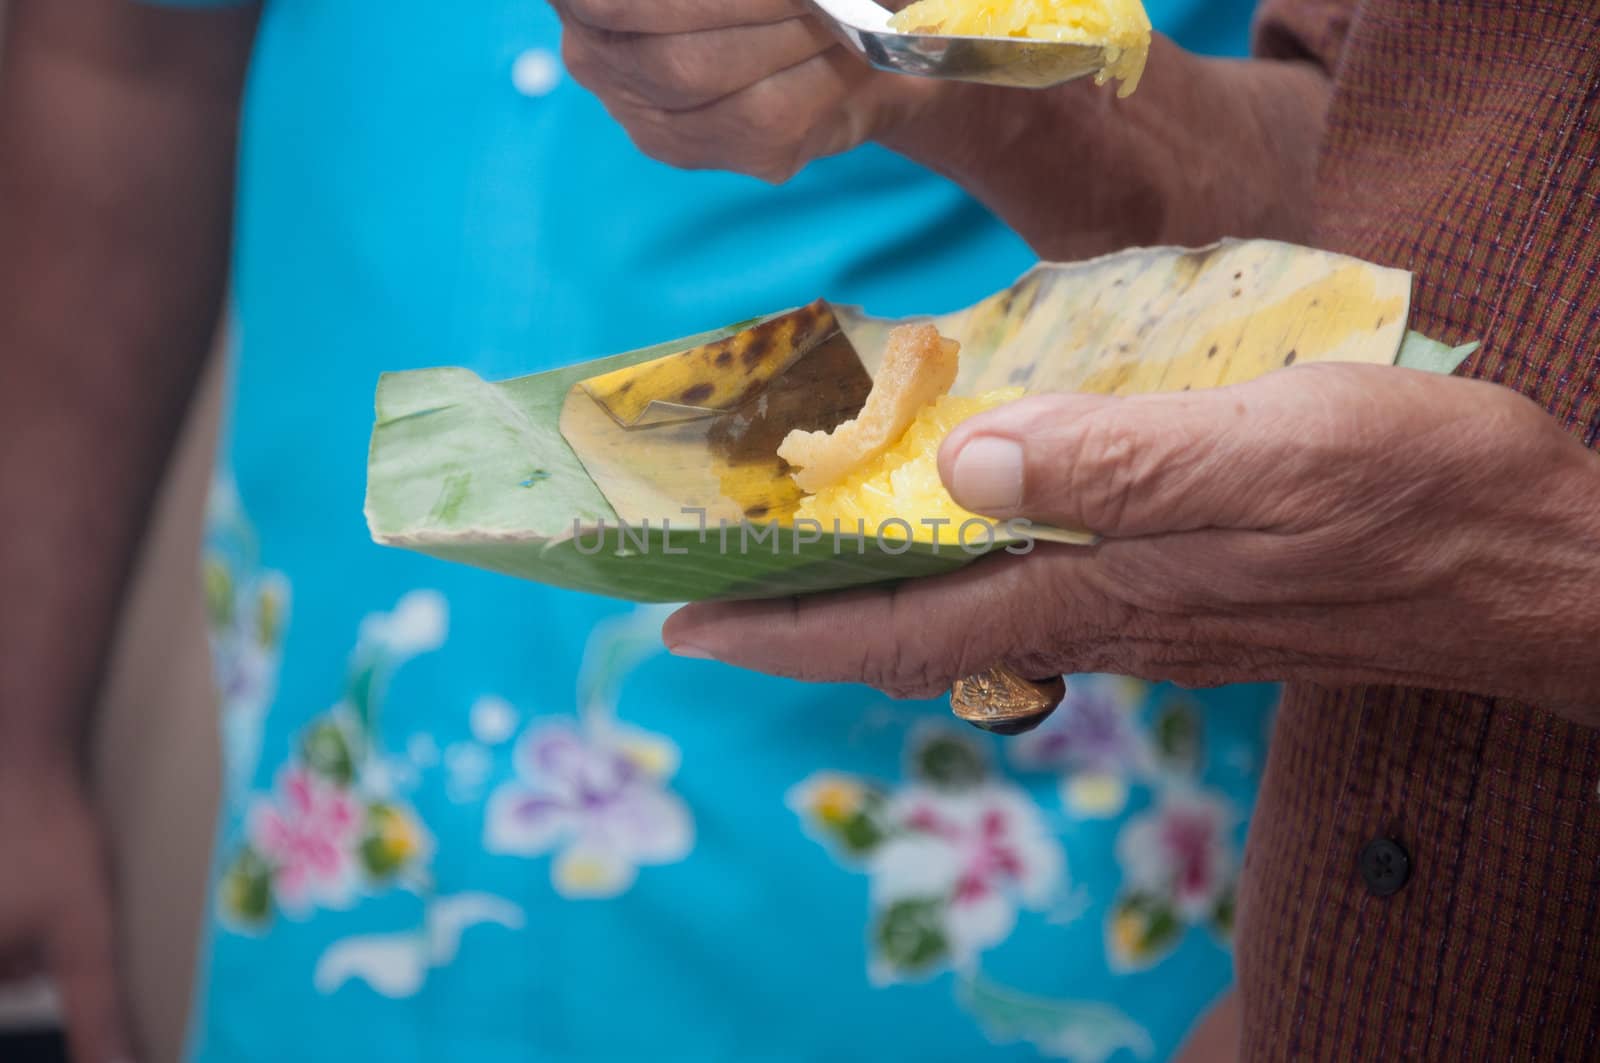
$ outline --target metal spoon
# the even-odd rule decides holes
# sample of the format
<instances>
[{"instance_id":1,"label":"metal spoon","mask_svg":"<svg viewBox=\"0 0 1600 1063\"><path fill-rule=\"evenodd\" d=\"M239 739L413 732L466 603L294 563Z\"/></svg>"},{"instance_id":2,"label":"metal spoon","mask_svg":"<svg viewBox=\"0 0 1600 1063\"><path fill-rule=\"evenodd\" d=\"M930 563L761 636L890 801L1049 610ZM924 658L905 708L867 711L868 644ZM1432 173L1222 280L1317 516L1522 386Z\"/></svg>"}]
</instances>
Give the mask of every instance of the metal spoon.
<instances>
[{"instance_id":1,"label":"metal spoon","mask_svg":"<svg viewBox=\"0 0 1600 1063\"><path fill-rule=\"evenodd\" d=\"M1108 61L1104 50L1098 46L1018 38L997 38L904 33L889 28L890 12L871 0L811 0L811 4L847 46L877 69L916 76L1040 90L1101 71Z\"/></svg>"}]
</instances>

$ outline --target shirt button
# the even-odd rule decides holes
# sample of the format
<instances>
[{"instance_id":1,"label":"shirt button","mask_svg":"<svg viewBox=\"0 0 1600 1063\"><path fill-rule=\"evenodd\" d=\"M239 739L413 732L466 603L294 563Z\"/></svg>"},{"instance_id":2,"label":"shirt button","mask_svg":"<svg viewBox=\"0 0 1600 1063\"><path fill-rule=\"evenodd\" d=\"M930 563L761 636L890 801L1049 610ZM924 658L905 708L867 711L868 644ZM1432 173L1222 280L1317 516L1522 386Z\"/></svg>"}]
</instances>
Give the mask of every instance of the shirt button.
<instances>
[{"instance_id":1,"label":"shirt button","mask_svg":"<svg viewBox=\"0 0 1600 1063\"><path fill-rule=\"evenodd\" d=\"M528 97L543 97L555 89L561 78L561 66L555 55L543 49L535 48L521 53L514 62L512 70L512 81L517 91Z\"/></svg>"},{"instance_id":2,"label":"shirt button","mask_svg":"<svg viewBox=\"0 0 1600 1063\"><path fill-rule=\"evenodd\" d=\"M1410 858L1404 848L1394 840L1379 838L1371 841L1364 846L1358 857L1358 867L1367 887L1375 896L1386 897L1398 892L1408 880L1410 871Z\"/></svg>"}]
</instances>

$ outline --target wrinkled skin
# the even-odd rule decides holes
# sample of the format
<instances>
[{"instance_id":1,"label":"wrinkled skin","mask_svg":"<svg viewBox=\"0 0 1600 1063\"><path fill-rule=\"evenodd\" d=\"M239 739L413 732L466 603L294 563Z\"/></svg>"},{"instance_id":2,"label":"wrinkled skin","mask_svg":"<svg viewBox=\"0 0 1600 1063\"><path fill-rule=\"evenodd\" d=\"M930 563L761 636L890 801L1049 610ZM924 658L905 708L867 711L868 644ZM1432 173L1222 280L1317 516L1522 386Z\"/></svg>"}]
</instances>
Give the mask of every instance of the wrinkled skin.
<instances>
[{"instance_id":1,"label":"wrinkled skin","mask_svg":"<svg viewBox=\"0 0 1600 1063\"><path fill-rule=\"evenodd\" d=\"M1026 556L993 556L949 576L813 598L688 606L668 620L663 635L674 651L804 680L863 682L898 697L936 696L957 679L1000 661L1027 675L1104 671L1201 687L1248 681L1374 682L1464 690L1570 705L1572 718L1599 724L1592 693L1600 687L1600 658L1592 634L1600 620L1600 461L1529 400L1500 386L1385 367L1321 364L1276 372L1254 382L1210 391L1126 398L1062 395L1032 397L974 418L952 432L940 454L942 476L958 502L994 516L1091 529L1106 539L1090 550L1041 544ZM994 441L1015 443L1023 457L1021 477L1006 475L995 457Z\"/></svg>"},{"instance_id":2,"label":"wrinkled skin","mask_svg":"<svg viewBox=\"0 0 1600 1063\"><path fill-rule=\"evenodd\" d=\"M1243 63L1193 56L1157 34L1139 91L1126 100L1084 78L1040 93L878 73L837 42L804 0L551 0L564 25L563 54L568 73L595 94L643 152L679 168L728 170L782 183L810 161L875 141L958 182L1022 235L1043 258L1078 259L1136 244L1202 245L1224 235L1301 239L1330 86L1327 73L1303 61Z\"/></svg>"},{"instance_id":3,"label":"wrinkled skin","mask_svg":"<svg viewBox=\"0 0 1600 1063\"><path fill-rule=\"evenodd\" d=\"M875 72L843 49L802 0L688 0L684 2L640 4L619 0L561 0L555 5L564 20L563 60L572 77L598 95L644 153L681 168L730 168L773 182L785 181L810 159L842 152L862 143L933 95L934 84Z\"/></svg>"}]
</instances>

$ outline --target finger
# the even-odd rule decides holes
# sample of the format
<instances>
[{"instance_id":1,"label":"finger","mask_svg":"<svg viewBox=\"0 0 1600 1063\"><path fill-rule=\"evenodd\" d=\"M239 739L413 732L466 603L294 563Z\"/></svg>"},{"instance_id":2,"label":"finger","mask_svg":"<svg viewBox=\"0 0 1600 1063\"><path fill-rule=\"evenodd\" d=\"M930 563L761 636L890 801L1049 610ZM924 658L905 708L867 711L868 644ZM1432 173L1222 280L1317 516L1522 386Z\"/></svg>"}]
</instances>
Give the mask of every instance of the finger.
<instances>
[{"instance_id":1,"label":"finger","mask_svg":"<svg viewBox=\"0 0 1600 1063\"><path fill-rule=\"evenodd\" d=\"M1092 395L1054 394L1028 398L967 420L950 433L940 451L940 474L956 501L974 511L1001 518L1025 518L1062 527L1085 529L1106 536L1138 536L1208 528L1267 528L1280 517L1283 499L1273 491L1299 442L1298 427L1265 389L1243 385L1213 390L1116 398Z\"/></svg>"},{"instance_id":2,"label":"finger","mask_svg":"<svg viewBox=\"0 0 1600 1063\"><path fill-rule=\"evenodd\" d=\"M870 138L869 115L886 112L875 105L878 99L872 70L835 47L709 105L688 111L672 112L648 106L630 106L626 102L612 108L641 152L683 169L729 169L773 182L785 181L810 160L846 150Z\"/></svg>"},{"instance_id":3,"label":"finger","mask_svg":"<svg viewBox=\"0 0 1600 1063\"><path fill-rule=\"evenodd\" d=\"M97 862L80 887L63 893L61 906L56 910L47 947L50 973L63 1005L66 1032L73 1059L82 1063L125 1063L131 1056L115 952L114 925L108 891Z\"/></svg>"},{"instance_id":4,"label":"finger","mask_svg":"<svg viewBox=\"0 0 1600 1063\"><path fill-rule=\"evenodd\" d=\"M677 34L775 22L814 13L804 0L651 0L560 0L555 5L565 20L596 29L630 33Z\"/></svg>"},{"instance_id":5,"label":"finger","mask_svg":"<svg viewBox=\"0 0 1600 1063\"><path fill-rule=\"evenodd\" d=\"M741 26L680 35L618 34L569 24L562 44L565 64L579 82L600 94L628 92L642 102L670 112L697 108L735 93L832 48L837 43L825 28L812 19L791 18L777 23Z\"/></svg>"},{"instance_id":6,"label":"finger","mask_svg":"<svg viewBox=\"0 0 1600 1063\"><path fill-rule=\"evenodd\" d=\"M710 658L764 673L807 681L864 683L899 697L928 697L944 693L956 679L1002 662L1028 675L1048 676L1057 673L1056 655L1078 637L1094 638L1104 625L1115 626L1105 603L1075 569L1089 564L1088 554L1042 548L1027 557L995 556L949 575L890 586L784 600L696 604L678 611L664 624L662 636L671 651L681 656Z\"/></svg>"}]
</instances>

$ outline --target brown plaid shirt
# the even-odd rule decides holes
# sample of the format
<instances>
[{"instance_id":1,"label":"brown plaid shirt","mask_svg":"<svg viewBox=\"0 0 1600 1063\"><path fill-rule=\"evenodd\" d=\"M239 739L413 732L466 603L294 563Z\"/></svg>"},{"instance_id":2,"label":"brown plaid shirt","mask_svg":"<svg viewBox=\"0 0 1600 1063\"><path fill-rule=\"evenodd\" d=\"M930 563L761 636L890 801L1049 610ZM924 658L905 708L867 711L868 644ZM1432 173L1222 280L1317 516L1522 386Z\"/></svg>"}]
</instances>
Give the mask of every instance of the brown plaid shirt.
<instances>
[{"instance_id":1,"label":"brown plaid shirt","mask_svg":"<svg viewBox=\"0 0 1600 1063\"><path fill-rule=\"evenodd\" d=\"M1249 1059L1600 1059L1600 736L1531 705L1424 690L1297 686L1287 693L1246 858L1237 953ZM1321 62L1337 83L1318 179L1317 244L1417 272L1415 327L1444 340L1485 342L1462 372L1506 383L1534 398L1590 448L1600 439L1600 0L1266 0L1257 26L1263 55Z\"/></svg>"}]
</instances>

